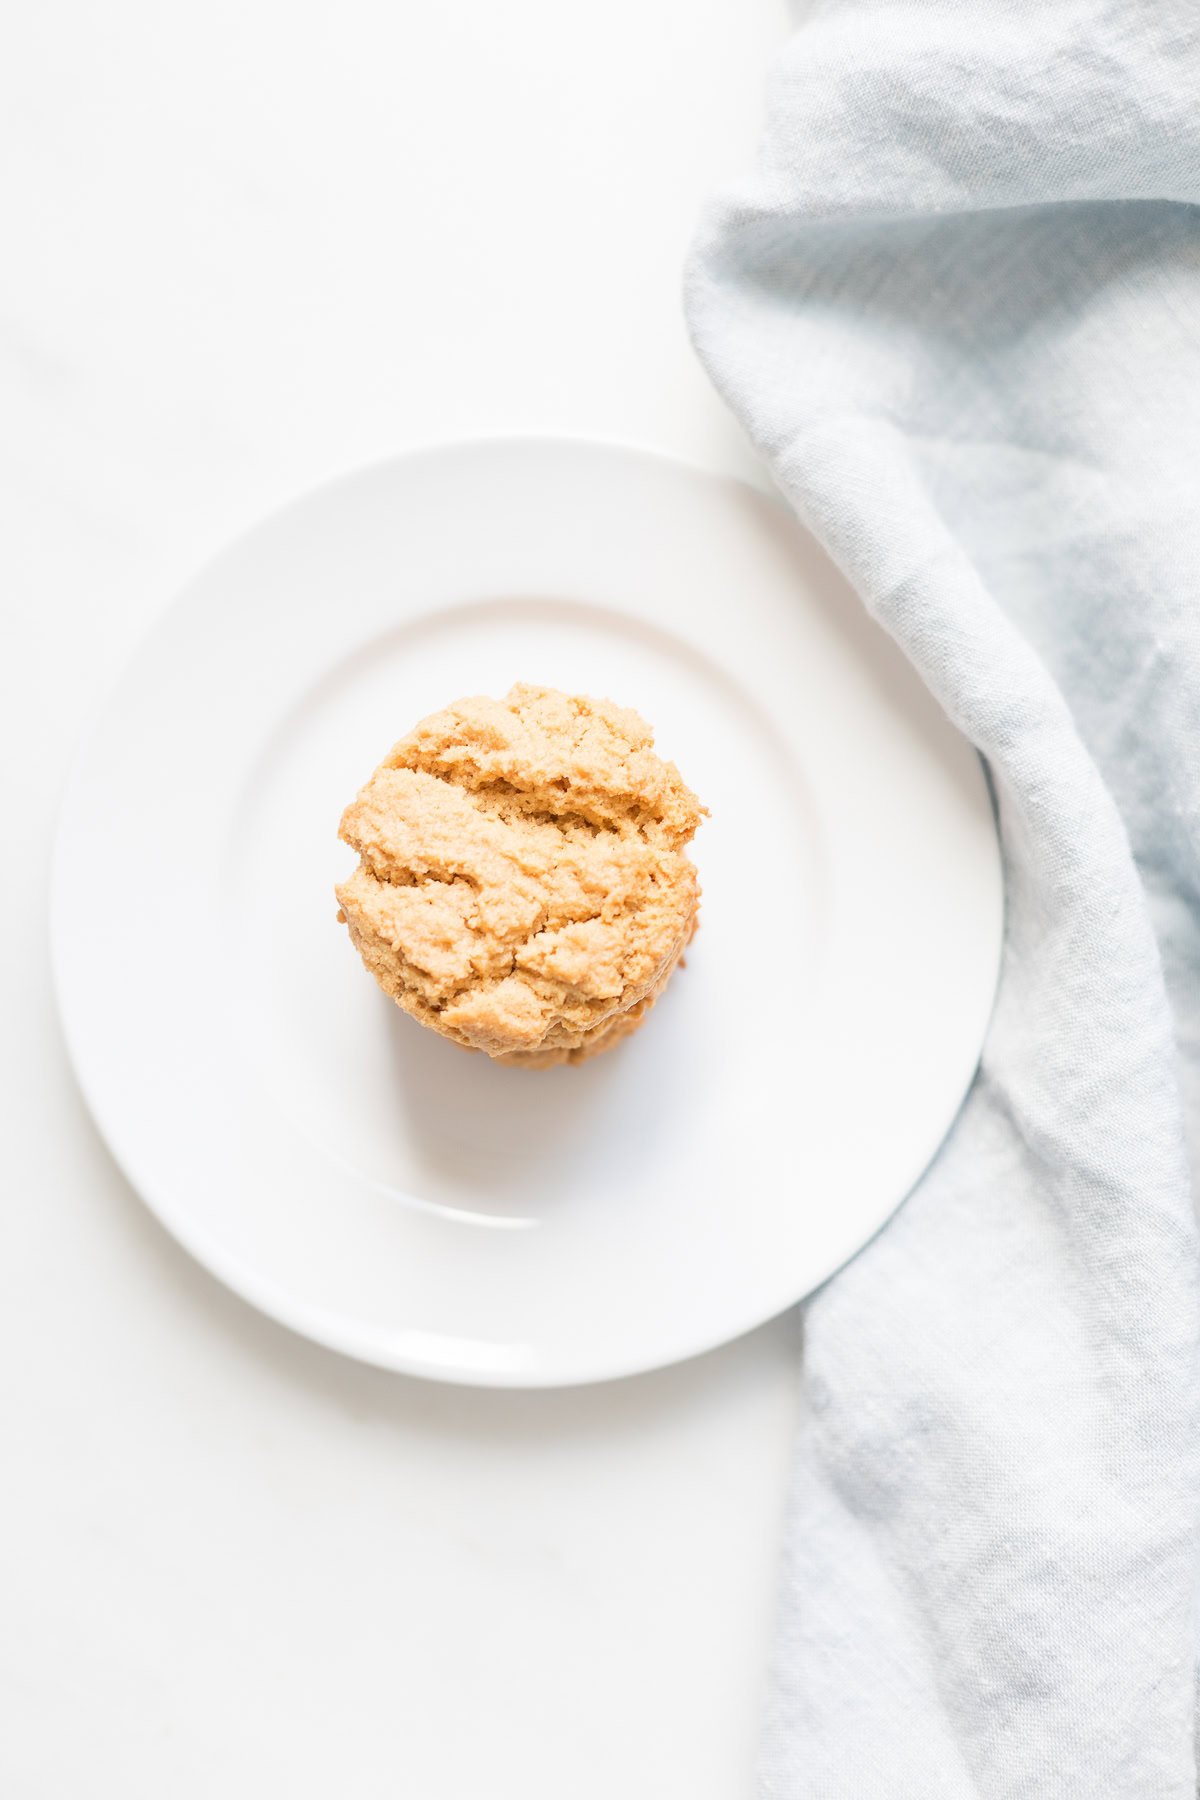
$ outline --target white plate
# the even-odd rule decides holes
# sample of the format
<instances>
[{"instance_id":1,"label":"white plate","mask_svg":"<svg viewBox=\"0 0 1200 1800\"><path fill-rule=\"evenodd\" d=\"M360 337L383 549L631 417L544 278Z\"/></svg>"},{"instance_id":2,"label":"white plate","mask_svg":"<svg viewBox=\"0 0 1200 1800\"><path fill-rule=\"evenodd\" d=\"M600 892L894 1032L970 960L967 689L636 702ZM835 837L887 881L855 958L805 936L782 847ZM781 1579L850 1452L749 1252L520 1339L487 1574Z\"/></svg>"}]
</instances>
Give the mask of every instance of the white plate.
<instances>
[{"instance_id":1,"label":"white plate","mask_svg":"<svg viewBox=\"0 0 1200 1800\"><path fill-rule=\"evenodd\" d=\"M448 1380L506 1385L567 1384L648 1369L717 1345L776 1313L820 1283L877 1230L934 1154L973 1075L997 977L1003 896L992 814L981 766L822 554L780 505L747 488L649 454L579 441L487 440L400 457L308 495L240 540L196 579L142 646L82 751L63 809L53 887L51 932L65 1032L86 1097L116 1157L157 1216L198 1259L245 1298L299 1331L374 1363ZM608 695L641 711L711 812L694 845L704 890L700 936L646 1028L612 1055L550 1072L500 1068L421 1029L378 993L335 919L334 885L354 859L335 837L341 809L393 741L419 717L464 692L503 693L515 678Z\"/></svg>"}]
</instances>

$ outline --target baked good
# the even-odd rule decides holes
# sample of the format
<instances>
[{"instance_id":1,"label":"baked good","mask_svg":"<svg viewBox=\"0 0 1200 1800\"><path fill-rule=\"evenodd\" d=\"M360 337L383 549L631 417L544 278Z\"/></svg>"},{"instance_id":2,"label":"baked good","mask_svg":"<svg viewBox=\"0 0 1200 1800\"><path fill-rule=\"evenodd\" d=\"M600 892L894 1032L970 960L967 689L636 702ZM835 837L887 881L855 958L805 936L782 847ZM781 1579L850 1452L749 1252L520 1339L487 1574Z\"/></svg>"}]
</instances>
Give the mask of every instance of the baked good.
<instances>
[{"instance_id":1,"label":"baked good","mask_svg":"<svg viewBox=\"0 0 1200 1800\"><path fill-rule=\"evenodd\" d=\"M386 993L415 1018L459 1043L504 1061L534 1066L581 1060L616 1043L642 1023L696 928L699 887L687 847L705 811L673 765L654 753L652 731L636 713L605 701L518 683L503 700L468 697L425 719L397 743L343 815L339 836L359 854L358 868L337 890L340 914L365 965Z\"/></svg>"}]
</instances>

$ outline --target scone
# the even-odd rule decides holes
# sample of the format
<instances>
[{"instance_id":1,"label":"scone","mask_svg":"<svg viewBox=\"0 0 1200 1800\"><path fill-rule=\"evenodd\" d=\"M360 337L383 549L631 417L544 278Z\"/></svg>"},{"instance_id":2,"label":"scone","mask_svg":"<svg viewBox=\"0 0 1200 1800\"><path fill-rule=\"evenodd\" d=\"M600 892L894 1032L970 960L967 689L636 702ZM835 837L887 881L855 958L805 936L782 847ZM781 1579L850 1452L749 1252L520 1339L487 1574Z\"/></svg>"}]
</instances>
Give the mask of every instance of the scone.
<instances>
[{"instance_id":1,"label":"scone","mask_svg":"<svg viewBox=\"0 0 1200 1800\"><path fill-rule=\"evenodd\" d=\"M503 700L467 697L426 719L396 745L342 816L340 836L360 854L358 869L336 890L342 918L367 969L387 994L415 1018L465 1046L501 1060L533 1066L580 1060L613 1045L638 1027L662 990L695 929L700 887L686 848L705 811L673 765L654 753L652 731L636 713L604 701L518 683Z\"/></svg>"}]
</instances>

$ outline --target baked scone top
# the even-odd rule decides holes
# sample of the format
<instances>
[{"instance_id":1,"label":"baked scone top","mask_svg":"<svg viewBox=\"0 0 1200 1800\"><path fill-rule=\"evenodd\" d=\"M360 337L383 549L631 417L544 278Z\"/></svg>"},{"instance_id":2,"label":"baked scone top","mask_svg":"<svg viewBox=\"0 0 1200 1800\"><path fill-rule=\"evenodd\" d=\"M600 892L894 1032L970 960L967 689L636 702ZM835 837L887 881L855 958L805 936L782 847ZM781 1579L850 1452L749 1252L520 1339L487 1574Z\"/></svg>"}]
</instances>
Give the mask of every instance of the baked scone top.
<instances>
[{"instance_id":1,"label":"baked scone top","mask_svg":"<svg viewBox=\"0 0 1200 1800\"><path fill-rule=\"evenodd\" d=\"M611 1030L618 1016L654 997L691 932L699 894L695 870L684 850L704 811L673 765L655 754L651 730L636 713L602 701L518 683L503 700L469 697L424 720L395 746L343 816L339 835L361 855L358 869L338 890L338 899L362 958L386 992L422 1021L488 1054L550 1059L553 1052L580 1054L593 1034Z\"/></svg>"}]
</instances>

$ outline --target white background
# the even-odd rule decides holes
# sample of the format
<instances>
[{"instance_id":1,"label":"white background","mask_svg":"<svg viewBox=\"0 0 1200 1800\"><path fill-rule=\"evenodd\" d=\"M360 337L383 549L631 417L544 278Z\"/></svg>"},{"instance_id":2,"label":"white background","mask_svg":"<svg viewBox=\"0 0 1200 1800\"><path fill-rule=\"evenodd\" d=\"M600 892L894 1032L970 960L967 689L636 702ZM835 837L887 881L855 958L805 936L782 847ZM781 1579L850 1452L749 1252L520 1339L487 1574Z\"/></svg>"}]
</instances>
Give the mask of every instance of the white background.
<instances>
[{"instance_id":1,"label":"white background","mask_svg":"<svg viewBox=\"0 0 1200 1800\"><path fill-rule=\"evenodd\" d=\"M144 1213L93 1136L65 1066L50 999L44 925L47 862L57 795L80 723L147 624L198 562L256 516L324 476L407 445L489 429L563 429L645 442L738 473L749 457L691 357L679 310L679 268L701 196L751 158L765 60L787 27L781 4L757 0L612 0L602 9L559 1L209 0L205 6L42 0L7 9L0 54L0 584L3 603L4 895L2 1044L6 1098L0 1284L0 1790L8 1800L233 1800L336 1795L376 1800L727 1800L750 1791L793 1402L797 1325L786 1320L688 1367L592 1391L511 1395L440 1389L344 1363L259 1318L197 1270Z\"/></svg>"}]
</instances>

